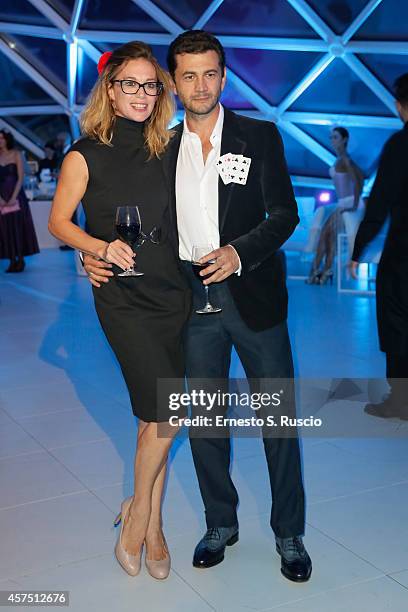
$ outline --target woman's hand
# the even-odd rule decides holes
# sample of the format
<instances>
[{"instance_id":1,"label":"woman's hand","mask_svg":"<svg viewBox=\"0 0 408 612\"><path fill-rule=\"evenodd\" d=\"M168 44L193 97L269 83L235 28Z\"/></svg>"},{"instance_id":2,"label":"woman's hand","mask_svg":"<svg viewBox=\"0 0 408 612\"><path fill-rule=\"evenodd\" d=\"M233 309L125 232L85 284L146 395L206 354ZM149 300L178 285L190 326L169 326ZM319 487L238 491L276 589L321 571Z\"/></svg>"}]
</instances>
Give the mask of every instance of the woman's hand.
<instances>
[{"instance_id":1,"label":"woman's hand","mask_svg":"<svg viewBox=\"0 0 408 612\"><path fill-rule=\"evenodd\" d=\"M113 263L115 264L124 270L131 268L133 266L135 254L129 245L118 239L110 243L107 243L100 254L101 259L108 263Z\"/></svg>"},{"instance_id":2,"label":"woman's hand","mask_svg":"<svg viewBox=\"0 0 408 612\"><path fill-rule=\"evenodd\" d=\"M355 261L352 260L348 262L348 267L351 277L356 280L358 279L358 269L359 263Z\"/></svg>"}]
</instances>

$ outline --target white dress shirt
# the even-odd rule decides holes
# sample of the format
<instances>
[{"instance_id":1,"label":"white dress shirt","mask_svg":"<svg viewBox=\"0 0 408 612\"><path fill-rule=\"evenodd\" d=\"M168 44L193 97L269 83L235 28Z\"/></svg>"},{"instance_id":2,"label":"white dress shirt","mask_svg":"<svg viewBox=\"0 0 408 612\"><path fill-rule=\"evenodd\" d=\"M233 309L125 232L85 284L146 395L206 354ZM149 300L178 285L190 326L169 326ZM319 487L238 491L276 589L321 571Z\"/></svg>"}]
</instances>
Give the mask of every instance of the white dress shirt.
<instances>
[{"instance_id":1,"label":"white dress shirt","mask_svg":"<svg viewBox=\"0 0 408 612\"><path fill-rule=\"evenodd\" d=\"M185 116L184 121L184 127L178 156L176 174L176 203L180 259L190 261L192 257L192 250L194 245L211 245L214 249L219 248L220 244L218 206L218 192L219 176L215 163L220 156L224 114L223 106L219 103L219 114L210 138L212 148L204 164L201 140L197 134L189 130Z\"/></svg>"},{"instance_id":2,"label":"white dress shirt","mask_svg":"<svg viewBox=\"0 0 408 612\"><path fill-rule=\"evenodd\" d=\"M204 164L201 141L198 134L190 131L188 127L186 117L184 119L184 127L178 156L176 174L176 202L179 238L179 254L181 259L191 261L193 245L202 245L211 244L214 249L219 247L218 206L218 174L215 163L220 155L224 112L223 107L219 104L219 114L210 138L212 148Z\"/></svg>"}]
</instances>

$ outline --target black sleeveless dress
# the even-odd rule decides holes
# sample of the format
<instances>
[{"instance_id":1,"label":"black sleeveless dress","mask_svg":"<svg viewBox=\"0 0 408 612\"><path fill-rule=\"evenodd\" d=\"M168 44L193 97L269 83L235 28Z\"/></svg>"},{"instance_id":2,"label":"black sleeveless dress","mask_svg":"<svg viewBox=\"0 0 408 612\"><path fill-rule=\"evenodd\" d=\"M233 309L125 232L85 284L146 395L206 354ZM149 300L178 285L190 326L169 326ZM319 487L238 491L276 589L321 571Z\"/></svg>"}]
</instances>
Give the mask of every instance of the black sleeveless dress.
<instances>
[{"instance_id":1,"label":"black sleeveless dress","mask_svg":"<svg viewBox=\"0 0 408 612\"><path fill-rule=\"evenodd\" d=\"M21 188L17 198L21 210L0 215L0 259L13 259L18 257L36 254L40 251L28 201L23 188ZM11 198L18 180L17 164L13 162L5 165L0 165L0 197L7 201Z\"/></svg>"},{"instance_id":2,"label":"black sleeveless dress","mask_svg":"<svg viewBox=\"0 0 408 612\"><path fill-rule=\"evenodd\" d=\"M100 322L108 340L119 361L129 392L134 415L147 422L167 421L170 414L167 401L158 400L157 383L159 378L184 378L184 359L182 343L182 330L190 312L190 292L180 267L176 251L171 242L168 211L169 195L161 159L153 158L147 162L148 153L144 145L143 124L117 116L115 124L111 147L88 138L81 139L72 146L70 151L77 151L83 155L88 166L89 178L87 189L82 201L86 217L87 230L92 236L109 242L117 238L115 227L116 207L122 205L139 205L143 231L148 234L154 225L161 228L161 241L158 245L147 242L136 251L137 267L146 274L139 277L113 277L99 288L93 287L94 302ZM115 274L122 270L113 267Z\"/></svg>"}]
</instances>

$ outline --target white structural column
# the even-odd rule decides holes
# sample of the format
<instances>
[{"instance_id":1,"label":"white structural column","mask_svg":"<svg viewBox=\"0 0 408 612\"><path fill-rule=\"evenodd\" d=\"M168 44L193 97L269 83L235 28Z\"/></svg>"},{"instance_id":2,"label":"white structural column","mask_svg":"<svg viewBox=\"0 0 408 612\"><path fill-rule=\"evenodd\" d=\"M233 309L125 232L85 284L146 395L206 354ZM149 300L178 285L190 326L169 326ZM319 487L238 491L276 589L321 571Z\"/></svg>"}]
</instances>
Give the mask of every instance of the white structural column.
<instances>
[{"instance_id":1,"label":"white structural column","mask_svg":"<svg viewBox=\"0 0 408 612\"><path fill-rule=\"evenodd\" d=\"M63 113L65 109L59 105L28 105L26 106L18 106L0 107L1 116L13 116L36 115L48 115L59 114Z\"/></svg>"},{"instance_id":2,"label":"white structural column","mask_svg":"<svg viewBox=\"0 0 408 612\"><path fill-rule=\"evenodd\" d=\"M73 138L76 139L80 136L80 131L77 117L75 113L76 97L77 70L78 58L78 46L76 41L67 43L67 76L69 116L70 125Z\"/></svg>"},{"instance_id":3,"label":"white structural column","mask_svg":"<svg viewBox=\"0 0 408 612\"><path fill-rule=\"evenodd\" d=\"M78 44L76 38L76 33L84 4L84 0L76 0L71 17L70 28L69 34L64 34L67 44L67 78L69 113L69 117L71 130L74 140L80 136L80 130L77 116L75 112L77 97L77 80L78 58Z\"/></svg>"},{"instance_id":4,"label":"white structural column","mask_svg":"<svg viewBox=\"0 0 408 612\"><path fill-rule=\"evenodd\" d=\"M20 23L6 22L0 21L0 33L10 33L12 34L30 36L40 38L57 39L62 40L62 33L59 29L51 27L25 24Z\"/></svg>"},{"instance_id":5,"label":"white structural column","mask_svg":"<svg viewBox=\"0 0 408 612\"><path fill-rule=\"evenodd\" d=\"M66 54L67 60L68 98L66 104L66 112L69 118L73 138L78 138L80 133L77 115L76 114L76 95L78 44L75 35L80 19L82 9L84 4L84 0L76 0L74 6L70 24L44 0L27 0L40 12L57 28L61 31L63 38L67 44L67 50ZM82 40L81 47L96 62L101 53L92 45L88 42Z\"/></svg>"}]
</instances>

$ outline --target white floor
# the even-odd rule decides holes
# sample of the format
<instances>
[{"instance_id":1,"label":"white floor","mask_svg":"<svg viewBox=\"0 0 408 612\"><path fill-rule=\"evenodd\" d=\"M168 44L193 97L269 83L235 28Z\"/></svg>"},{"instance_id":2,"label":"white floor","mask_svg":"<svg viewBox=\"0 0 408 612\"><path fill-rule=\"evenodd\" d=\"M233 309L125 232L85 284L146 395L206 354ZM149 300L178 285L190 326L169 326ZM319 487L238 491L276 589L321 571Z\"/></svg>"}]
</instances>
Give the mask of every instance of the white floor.
<instances>
[{"instance_id":1,"label":"white floor","mask_svg":"<svg viewBox=\"0 0 408 612\"><path fill-rule=\"evenodd\" d=\"M49 250L30 260L25 274L5 275L2 261L0 271L0 590L70 590L70 610L185 612L271 610L310 612L385 612L402 612L408 609L408 431L402 427L399 439L388 437L390 423L375 419L384 436L373 438L304 438L302 445L307 504L306 546L314 562L311 581L297 585L283 578L269 525L270 495L265 461L259 439L235 439L233 477L240 494L240 541L227 550L225 562L209 570L195 570L191 563L193 548L205 530L201 503L186 435L180 437L174 445L164 510L165 530L172 556L172 571L167 581L154 581L144 568L137 578L128 577L114 560L113 549L117 536L112 524L123 497L131 493L135 425L120 372L99 328L87 279L75 277L71 253ZM334 287L309 287L298 281L290 281L290 328L298 375L309 377L382 377L385 363L377 348L374 299L337 294ZM234 377L243 373L236 359L231 370Z\"/></svg>"}]
</instances>

